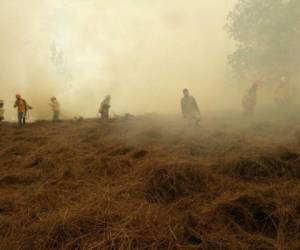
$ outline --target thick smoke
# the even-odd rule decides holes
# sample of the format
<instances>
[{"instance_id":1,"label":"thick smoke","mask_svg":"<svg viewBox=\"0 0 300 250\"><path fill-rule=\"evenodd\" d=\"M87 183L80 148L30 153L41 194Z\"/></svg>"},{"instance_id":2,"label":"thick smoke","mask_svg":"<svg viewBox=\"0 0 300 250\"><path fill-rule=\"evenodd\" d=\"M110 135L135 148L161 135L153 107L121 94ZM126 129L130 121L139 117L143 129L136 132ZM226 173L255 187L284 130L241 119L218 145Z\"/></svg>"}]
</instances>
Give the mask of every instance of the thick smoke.
<instances>
[{"instance_id":1,"label":"thick smoke","mask_svg":"<svg viewBox=\"0 0 300 250\"><path fill-rule=\"evenodd\" d=\"M12 107L15 93L21 93L34 108L31 115L35 119L47 119L51 114L48 104L51 96L57 96L61 102L63 117L68 118L76 116L96 117L100 101L108 93L112 95L113 112L118 114L127 113L178 113L181 90L187 87L198 100L203 111L232 109L240 105L240 96L230 83L229 72L226 58L231 46L226 33L223 28L226 22L226 16L233 3L216 0L204 1L192 0L188 1L176 0L157 1L135 0L64 0L56 1L48 0L42 1L34 0L22 1L13 0L0 2L0 24L1 40L0 49L1 57L0 62L1 72L0 76L1 92L0 98L5 99L8 119L13 119L15 115Z\"/></svg>"}]
</instances>

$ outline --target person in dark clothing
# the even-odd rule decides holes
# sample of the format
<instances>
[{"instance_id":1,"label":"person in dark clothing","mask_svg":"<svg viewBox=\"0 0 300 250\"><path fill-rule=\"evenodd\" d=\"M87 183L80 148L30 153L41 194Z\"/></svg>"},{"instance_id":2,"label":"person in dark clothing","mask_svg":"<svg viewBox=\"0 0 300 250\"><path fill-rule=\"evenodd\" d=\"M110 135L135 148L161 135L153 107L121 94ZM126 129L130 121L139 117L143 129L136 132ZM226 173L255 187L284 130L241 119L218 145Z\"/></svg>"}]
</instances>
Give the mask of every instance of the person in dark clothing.
<instances>
[{"instance_id":1,"label":"person in dark clothing","mask_svg":"<svg viewBox=\"0 0 300 250\"><path fill-rule=\"evenodd\" d=\"M109 95L107 95L103 101L101 103L100 107L99 112L101 115L101 119L105 120L109 120L109 112L111 105L110 107L111 96Z\"/></svg>"},{"instance_id":2,"label":"person in dark clothing","mask_svg":"<svg viewBox=\"0 0 300 250\"><path fill-rule=\"evenodd\" d=\"M181 108L183 117L190 123L195 123L198 127L200 120L200 111L197 103L194 97L191 95L190 94L188 89L184 89L183 92L184 95L182 99L181 100Z\"/></svg>"},{"instance_id":3,"label":"person in dark clothing","mask_svg":"<svg viewBox=\"0 0 300 250\"><path fill-rule=\"evenodd\" d=\"M4 119L4 114L5 110L4 109L4 101L2 100L0 100L0 121L1 123Z\"/></svg>"}]
</instances>

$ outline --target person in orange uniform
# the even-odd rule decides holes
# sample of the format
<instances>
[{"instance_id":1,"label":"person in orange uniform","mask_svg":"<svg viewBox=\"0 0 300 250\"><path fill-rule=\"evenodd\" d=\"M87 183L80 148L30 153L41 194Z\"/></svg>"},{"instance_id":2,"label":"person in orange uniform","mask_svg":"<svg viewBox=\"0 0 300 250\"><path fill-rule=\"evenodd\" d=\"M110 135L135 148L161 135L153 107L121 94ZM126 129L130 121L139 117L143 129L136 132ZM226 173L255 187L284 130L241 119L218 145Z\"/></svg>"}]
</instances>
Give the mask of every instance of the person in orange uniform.
<instances>
[{"instance_id":1,"label":"person in orange uniform","mask_svg":"<svg viewBox=\"0 0 300 250\"><path fill-rule=\"evenodd\" d=\"M19 126L24 126L26 122L26 116L29 109L32 109L32 107L22 98L20 94L17 94L16 97L16 99L14 107L18 109L18 122Z\"/></svg>"}]
</instances>

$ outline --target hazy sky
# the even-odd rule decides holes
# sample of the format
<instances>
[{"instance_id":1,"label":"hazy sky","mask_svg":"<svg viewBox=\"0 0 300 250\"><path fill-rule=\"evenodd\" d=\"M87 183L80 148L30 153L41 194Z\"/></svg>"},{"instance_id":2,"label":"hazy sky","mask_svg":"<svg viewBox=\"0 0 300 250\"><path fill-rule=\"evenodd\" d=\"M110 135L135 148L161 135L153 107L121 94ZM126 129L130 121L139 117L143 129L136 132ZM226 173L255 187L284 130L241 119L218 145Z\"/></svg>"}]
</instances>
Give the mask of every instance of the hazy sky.
<instances>
[{"instance_id":1,"label":"hazy sky","mask_svg":"<svg viewBox=\"0 0 300 250\"><path fill-rule=\"evenodd\" d=\"M172 113L179 112L178 100L181 96L181 90L186 87L190 88L203 110L221 109L234 106L234 102L228 102L228 93L234 96L234 92L226 82L228 71L226 56L230 49L230 43L224 30L227 13L233 5L232 1L216 0L109 0L0 0L0 32L1 36L0 49L1 56L0 63L1 70L0 74L1 98L5 99L10 116L14 115L11 105L18 91L35 107L33 114L36 118L46 118L50 112L48 106L49 99L53 94L59 98L66 116L82 115L87 116L95 116L101 99L109 92L112 96L113 112L118 113L130 112L135 113L151 112Z\"/></svg>"}]
</instances>

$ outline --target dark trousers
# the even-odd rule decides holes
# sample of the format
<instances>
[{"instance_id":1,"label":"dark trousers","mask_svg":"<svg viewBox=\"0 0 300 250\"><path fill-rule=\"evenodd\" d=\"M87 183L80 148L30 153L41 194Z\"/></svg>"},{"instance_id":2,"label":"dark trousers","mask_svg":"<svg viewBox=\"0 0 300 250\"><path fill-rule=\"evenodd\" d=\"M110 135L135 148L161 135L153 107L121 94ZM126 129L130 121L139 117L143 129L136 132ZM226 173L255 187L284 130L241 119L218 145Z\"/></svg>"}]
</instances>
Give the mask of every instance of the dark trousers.
<instances>
[{"instance_id":1,"label":"dark trousers","mask_svg":"<svg viewBox=\"0 0 300 250\"><path fill-rule=\"evenodd\" d=\"M18 112L18 122L19 126L22 126L26 124L26 112Z\"/></svg>"}]
</instances>

